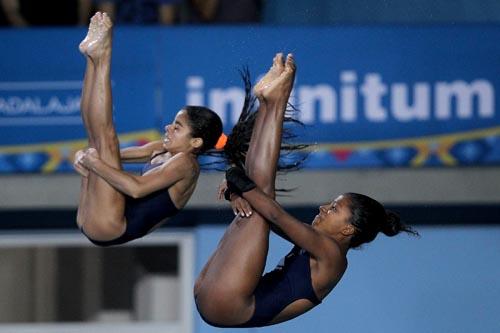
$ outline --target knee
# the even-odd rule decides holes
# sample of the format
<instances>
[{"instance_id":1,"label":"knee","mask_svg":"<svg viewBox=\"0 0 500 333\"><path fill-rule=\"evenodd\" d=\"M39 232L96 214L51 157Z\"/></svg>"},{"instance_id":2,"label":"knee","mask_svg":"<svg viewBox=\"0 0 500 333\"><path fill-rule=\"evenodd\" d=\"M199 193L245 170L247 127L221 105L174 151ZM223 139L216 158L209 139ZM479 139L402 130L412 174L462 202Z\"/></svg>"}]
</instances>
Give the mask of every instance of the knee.
<instances>
[{"instance_id":1,"label":"knee","mask_svg":"<svg viewBox=\"0 0 500 333\"><path fill-rule=\"evenodd\" d=\"M110 219L83 219L79 221L77 217L77 222L79 226L85 233L89 237L95 240L102 241L106 241L114 239L119 237L125 232L126 226L125 221L118 221Z\"/></svg>"},{"instance_id":2,"label":"knee","mask_svg":"<svg viewBox=\"0 0 500 333\"><path fill-rule=\"evenodd\" d=\"M211 289L209 288L199 288L195 294L195 300L197 308L202 315L212 321L219 322L221 317L231 318L241 312L244 307L244 298L239 295L235 295L220 288Z\"/></svg>"}]
</instances>

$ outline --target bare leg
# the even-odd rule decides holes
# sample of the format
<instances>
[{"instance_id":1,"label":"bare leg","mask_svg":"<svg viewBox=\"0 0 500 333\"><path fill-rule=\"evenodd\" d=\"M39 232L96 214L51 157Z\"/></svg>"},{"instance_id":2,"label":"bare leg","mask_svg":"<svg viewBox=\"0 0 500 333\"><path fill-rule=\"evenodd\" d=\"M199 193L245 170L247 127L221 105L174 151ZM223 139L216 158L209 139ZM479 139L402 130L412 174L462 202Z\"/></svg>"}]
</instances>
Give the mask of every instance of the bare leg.
<instances>
[{"instance_id":1,"label":"bare leg","mask_svg":"<svg viewBox=\"0 0 500 333\"><path fill-rule=\"evenodd\" d=\"M269 232L269 224L259 215L255 213L249 218L236 217L226 231L215 252L201 273L195 288L195 292L198 308L205 318L217 323L227 325L236 325L245 322L252 316L254 309L254 291L263 273L268 250ZM259 111L246 160L247 171L253 175L260 175L254 180L258 186L266 190L269 194L274 195L274 181L281 142L281 131L284 111L293 83L293 78L295 71L295 66L288 71L286 76L281 76L287 69L283 70L282 58L277 55L272 68L266 77L273 77L269 85L256 85L266 87L256 92L260 102ZM262 142L271 142L263 147L257 147ZM288 65L293 65L293 58Z\"/></svg>"},{"instance_id":2,"label":"bare leg","mask_svg":"<svg viewBox=\"0 0 500 333\"><path fill-rule=\"evenodd\" d=\"M84 76L84 80L82 89L81 102L80 104L82 120L87 131L88 138L90 147L94 147L93 142L92 133L89 131L88 126L89 123L87 114L88 114L89 107L92 89L93 88L95 67L93 61L87 52L88 52L89 43L96 38L98 28L97 15L94 15L91 19L87 35L81 43L80 42L79 48L80 52L85 56L86 60L86 68Z\"/></svg>"},{"instance_id":3,"label":"bare leg","mask_svg":"<svg viewBox=\"0 0 500 333\"><path fill-rule=\"evenodd\" d=\"M100 157L103 161L113 167L121 169L118 141L112 120L112 99L110 78L112 31L112 24L107 14L95 13L96 29L90 37L87 43L81 46L93 65L94 69L93 73L88 73L92 78L89 95L84 90L82 102L82 117L89 133L89 144L97 149ZM125 229L125 221L124 216L125 200L124 196L95 174L89 173L86 186L87 190L84 199L81 216L83 220L81 226L86 234L96 240L109 240L120 236Z\"/></svg>"},{"instance_id":4,"label":"bare leg","mask_svg":"<svg viewBox=\"0 0 500 333\"><path fill-rule=\"evenodd\" d=\"M282 136L284 116L287 104L293 85L296 68L294 60L292 56L288 54L284 68L282 61L282 55L278 54L274 59L273 66L270 71L271 75L271 81L262 85L260 83L256 85L255 91L260 103L260 107L255 126L257 130L252 133L252 140L255 144L251 144L247 153L246 162L246 171L250 178L267 194L274 197L275 193L275 187L276 169L279 157ZM260 112L261 110L265 110L267 112ZM266 80L267 74L263 79Z\"/></svg>"},{"instance_id":5,"label":"bare leg","mask_svg":"<svg viewBox=\"0 0 500 333\"><path fill-rule=\"evenodd\" d=\"M91 19L87 35L80 44L79 47L80 52L86 57L86 67L84 77L80 106L83 123L87 133L89 147L95 147L94 141L91 136L92 134L88 129L88 121L87 117L92 88L93 86L95 68L92 59L88 56L87 51L88 45L90 40L94 39L97 28L97 17L95 14ZM82 175L81 180L80 196L77 217L77 224L81 228L85 219L85 214L84 207L86 206L86 202L88 189L88 170L84 170L87 176Z\"/></svg>"}]
</instances>

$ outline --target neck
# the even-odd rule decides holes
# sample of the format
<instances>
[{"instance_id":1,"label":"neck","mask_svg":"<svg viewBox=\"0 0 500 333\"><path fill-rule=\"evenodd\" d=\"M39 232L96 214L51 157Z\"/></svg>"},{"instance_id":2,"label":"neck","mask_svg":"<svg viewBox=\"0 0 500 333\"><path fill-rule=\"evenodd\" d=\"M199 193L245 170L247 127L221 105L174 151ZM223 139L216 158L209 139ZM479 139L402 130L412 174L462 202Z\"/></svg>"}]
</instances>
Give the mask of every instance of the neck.
<instances>
[{"instance_id":1,"label":"neck","mask_svg":"<svg viewBox=\"0 0 500 333\"><path fill-rule=\"evenodd\" d=\"M344 255L346 255L350 247L350 237L346 237L346 236L342 234L339 234L332 237L339 246L339 247Z\"/></svg>"}]
</instances>

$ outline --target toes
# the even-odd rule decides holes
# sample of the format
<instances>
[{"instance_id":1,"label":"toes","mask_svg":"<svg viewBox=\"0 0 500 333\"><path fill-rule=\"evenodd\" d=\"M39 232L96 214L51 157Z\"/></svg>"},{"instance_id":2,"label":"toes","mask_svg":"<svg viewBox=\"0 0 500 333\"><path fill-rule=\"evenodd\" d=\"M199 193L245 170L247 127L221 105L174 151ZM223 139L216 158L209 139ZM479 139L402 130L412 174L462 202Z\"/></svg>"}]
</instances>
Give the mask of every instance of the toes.
<instances>
[{"instance_id":1,"label":"toes","mask_svg":"<svg viewBox=\"0 0 500 333\"><path fill-rule=\"evenodd\" d=\"M295 61L293 55L294 54L288 54L287 57L285 65L285 67L287 70L294 71L296 70L296 66Z\"/></svg>"},{"instance_id":2,"label":"toes","mask_svg":"<svg viewBox=\"0 0 500 333\"><path fill-rule=\"evenodd\" d=\"M278 53L276 59L277 57L276 65L279 67L277 68L282 68L283 66L283 53Z\"/></svg>"},{"instance_id":3,"label":"toes","mask_svg":"<svg viewBox=\"0 0 500 333\"><path fill-rule=\"evenodd\" d=\"M281 53L277 53L273 59L273 65L278 65L282 63L283 54Z\"/></svg>"},{"instance_id":4,"label":"toes","mask_svg":"<svg viewBox=\"0 0 500 333\"><path fill-rule=\"evenodd\" d=\"M112 22L108 14L107 16L107 13L104 13L103 16L103 21L106 26L106 27L110 28L112 26Z\"/></svg>"}]
</instances>

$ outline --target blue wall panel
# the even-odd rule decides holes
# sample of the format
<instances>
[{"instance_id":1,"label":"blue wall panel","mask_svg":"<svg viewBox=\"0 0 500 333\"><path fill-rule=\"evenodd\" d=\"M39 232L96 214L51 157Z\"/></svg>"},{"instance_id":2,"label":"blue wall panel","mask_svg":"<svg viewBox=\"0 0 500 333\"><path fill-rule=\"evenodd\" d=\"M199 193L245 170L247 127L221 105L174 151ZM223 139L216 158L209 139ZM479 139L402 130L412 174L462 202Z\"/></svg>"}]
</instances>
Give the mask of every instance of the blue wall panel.
<instances>
[{"instance_id":1,"label":"blue wall panel","mask_svg":"<svg viewBox=\"0 0 500 333\"><path fill-rule=\"evenodd\" d=\"M357 27L297 27L279 28L248 26L241 27L117 28L115 32L112 74L116 125L124 144L139 144L156 138L184 104L205 104L220 114L228 132L237 118L243 101L243 89L238 70L247 65L255 79L266 71L275 52L295 53L299 67L294 91L290 101L301 109L300 118L307 126L299 133L301 141L314 144L306 168L457 166L498 164L500 160L500 113L498 107L500 81L498 71L500 64L500 26L441 26L437 27L401 26ZM70 170L68 162L75 150L85 145L85 134L79 118L79 98L85 61L76 48L86 30L84 29L0 30L3 49L0 64L0 172L24 171L49 172Z\"/></svg>"},{"instance_id":2,"label":"blue wall panel","mask_svg":"<svg viewBox=\"0 0 500 333\"><path fill-rule=\"evenodd\" d=\"M348 254L349 266L343 278L322 304L303 315L285 323L265 328L253 329L220 329L209 326L195 312L196 333L235 332L286 332L291 333L314 332L322 333L339 332L363 333L368 332L393 333L449 332L462 333L475 332L492 333L500 331L498 312L500 308L500 287L497 282L500 277L500 267L497 263L500 250L500 227L420 227L422 237L418 239L403 235L392 238L381 236L361 250L353 250ZM224 227L197 227L197 274L215 248L224 231ZM290 248L290 244L272 236L266 270L272 269Z\"/></svg>"}]
</instances>

